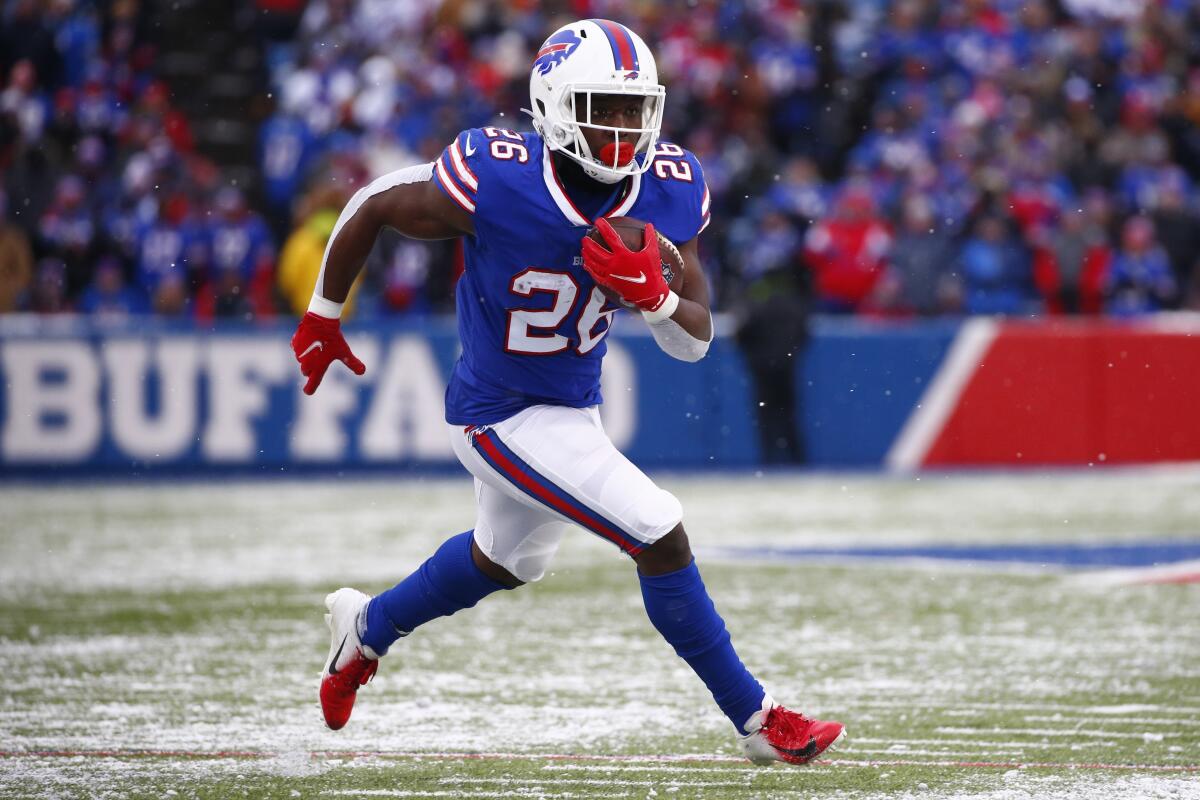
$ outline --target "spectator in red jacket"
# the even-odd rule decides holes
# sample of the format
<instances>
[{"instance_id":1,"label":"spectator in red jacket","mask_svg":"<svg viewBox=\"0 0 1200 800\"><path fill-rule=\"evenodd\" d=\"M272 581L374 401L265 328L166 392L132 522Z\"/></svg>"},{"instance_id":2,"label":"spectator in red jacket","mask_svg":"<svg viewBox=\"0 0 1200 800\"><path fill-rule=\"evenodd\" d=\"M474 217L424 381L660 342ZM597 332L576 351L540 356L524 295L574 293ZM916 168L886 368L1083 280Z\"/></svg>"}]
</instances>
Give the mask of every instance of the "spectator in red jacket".
<instances>
[{"instance_id":1,"label":"spectator in red jacket","mask_svg":"<svg viewBox=\"0 0 1200 800\"><path fill-rule=\"evenodd\" d=\"M808 265L813 272L818 310L832 313L854 313L870 297L886 268L886 259L893 239L888 225L878 212L873 197L865 184L849 183L836 203L831 216L819 221L809 229L805 242L805 253Z\"/></svg>"}]
</instances>

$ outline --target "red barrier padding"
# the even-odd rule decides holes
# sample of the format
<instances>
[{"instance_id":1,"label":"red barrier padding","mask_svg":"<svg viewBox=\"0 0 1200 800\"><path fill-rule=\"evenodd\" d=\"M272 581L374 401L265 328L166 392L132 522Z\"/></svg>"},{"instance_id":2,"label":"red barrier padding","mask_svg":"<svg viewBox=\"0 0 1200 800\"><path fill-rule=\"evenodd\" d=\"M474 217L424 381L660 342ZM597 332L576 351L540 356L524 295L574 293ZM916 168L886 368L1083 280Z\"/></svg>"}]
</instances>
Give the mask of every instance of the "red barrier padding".
<instances>
[{"instance_id":1,"label":"red barrier padding","mask_svg":"<svg viewBox=\"0 0 1200 800\"><path fill-rule=\"evenodd\" d=\"M1006 323L961 393L959 401L926 455L924 466L975 465L1078 465L1200 460L1200 326L1170 328L1158 323L1066 322L1058 323Z\"/></svg>"}]
</instances>

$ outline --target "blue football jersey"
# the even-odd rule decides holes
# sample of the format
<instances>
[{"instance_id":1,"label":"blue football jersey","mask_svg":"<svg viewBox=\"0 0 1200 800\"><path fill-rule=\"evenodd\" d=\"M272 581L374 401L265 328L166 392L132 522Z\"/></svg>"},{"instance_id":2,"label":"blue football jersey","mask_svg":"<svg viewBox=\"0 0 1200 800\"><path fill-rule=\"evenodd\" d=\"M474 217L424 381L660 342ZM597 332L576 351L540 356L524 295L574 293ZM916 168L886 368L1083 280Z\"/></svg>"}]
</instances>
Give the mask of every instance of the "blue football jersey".
<instances>
[{"instance_id":1,"label":"blue football jersey","mask_svg":"<svg viewBox=\"0 0 1200 800\"><path fill-rule=\"evenodd\" d=\"M581 264L581 240L592 222L567 196L540 135L487 127L462 131L436 161L433 180L456 203L474 217L475 236L464 238L465 271L456 289L457 314L462 353L455 365L446 393L446 420L453 424L491 424L533 405L550 404L583 407L601 403L600 376L605 341L617 308L605 298ZM709 221L709 194L696 156L674 144L658 143L652 168L644 174L625 179L604 216L626 216L653 223L657 230L677 244L692 240Z\"/></svg>"}]
</instances>

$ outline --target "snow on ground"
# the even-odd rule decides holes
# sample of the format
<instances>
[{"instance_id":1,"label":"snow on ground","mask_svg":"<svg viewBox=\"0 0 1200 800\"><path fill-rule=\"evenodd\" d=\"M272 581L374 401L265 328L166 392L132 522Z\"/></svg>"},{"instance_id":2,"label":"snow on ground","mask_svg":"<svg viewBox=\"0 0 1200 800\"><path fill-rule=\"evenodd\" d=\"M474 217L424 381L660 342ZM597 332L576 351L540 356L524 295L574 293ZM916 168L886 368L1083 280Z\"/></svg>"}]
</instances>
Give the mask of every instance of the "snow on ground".
<instances>
[{"instance_id":1,"label":"snow on ground","mask_svg":"<svg viewBox=\"0 0 1200 800\"><path fill-rule=\"evenodd\" d=\"M321 727L313 690L326 642L318 617L322 591L344 584L385 586L410 571L446 536L473 525L473 493L468 479L387 479L0 487L0 598L11 607L51 608L57 592L91 593L96 609L125 613L131 595L168 619L179 613L164 593L199 593L197 601L238 610L226 631L203 620L177 632L135 627L68 636L51 629L0 640L6 694L0 704L0 749L31 755L0 757L0 798L13 786L38 786L35 796L117 795L130 779L185 785L215 774L304 778L373 764L351 753L475 752L520 754L653 752L660 730L682 735L682 751L718 759L708 764L545 763L540 789L484 777L417 794L372 795L348 786L337 796L576 797L611 769L624 776L614 796L646 797L648 786L676 786L671 796L687 797L691 780L747 784L730 734L702 687L649 631L631 571L594 567L623 563L608 546L585 534L567 540L547 581L454 617L403 643L346 730L335 734ZM764 565L730 564L712 570L719 605L764 681L802 693L810 713L838 712L853 721L852 738L839 760L913 764L976 761L1003 763L1136 762L1173 768L1200 764L1200 622L1180 605L1193 587L1119 587L948 566L932 569L886 564L797 567L795 581L770 591L771 605L762 606ZM723 547L986 542L1083 542L1200 537L1200 470L1171 470L888 478L861 475L659 476L683 501L689 535L699 552ZM952 795L913 788L884 797L1060 798L1200 798L1200 774L1069 774L983 769L978 781ZM143 749L206 753L199 761L104 757ZM601 582L588 594L563 591L583 579ZM77 757L32 755L39 750L88 752ZM268 754L264 757L215 757L224 750ZM502 648L517 630L521 647Z\"/></svg>"},{"instance_id":2,"label":"snow on ground","mask_svg":"<svg viewBox=\"0 0 1200 800\"><path fill-rule=\"evenodd\" d=\"M387 580L401 575L448 535L473 526L473 492L468 478L339 480L306 481L265 480L248 483L185 483L109 484L64 488L0 487L0 595L40 586L170 588L239 585L278 581L299 583ZM882 478L859 475L770 475L758 478L660 476L660 483L682 499L689 536L695 546L751 545L794 546L992 541L1014 542L1119 540L1200 536L1200 468L1168 470L1123 470L1083 473L978 474L943 478ZM563 545L560 561L590 560L612 551L582 534Z\"/></svg>"}]
</instances>

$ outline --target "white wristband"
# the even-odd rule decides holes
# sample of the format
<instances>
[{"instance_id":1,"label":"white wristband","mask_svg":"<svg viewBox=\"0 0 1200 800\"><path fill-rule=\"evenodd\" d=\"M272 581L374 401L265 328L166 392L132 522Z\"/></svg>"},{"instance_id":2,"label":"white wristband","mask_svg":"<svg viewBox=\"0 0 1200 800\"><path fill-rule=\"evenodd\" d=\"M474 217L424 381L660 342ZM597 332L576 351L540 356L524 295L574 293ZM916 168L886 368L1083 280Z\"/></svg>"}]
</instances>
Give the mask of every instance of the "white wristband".
<instances>
[{"instance_id":1,"label":"white wristband","mask_svg":"<svg viewBox=\"0 0 1200 800\"><path fill-rule=\"evenodd\" d=\"M669 290L668 294L666 298L657 310L651 311L642 311L642 314L647 323L656 323L669 318L674 314L679 304L680 298L674 291Z\"/></svg>"},{"instance_id":2,"label":"white wristband","mask_svg":"<svg viewBox=\"0 0 1200 800\"><path fill-rule=\"evenodd\" d=\"M314 293L311 299L307 311L322 317L333 319L340 319L344 303L338 303L327 299L315 293Z\"/></svg>"}]
</instances>

